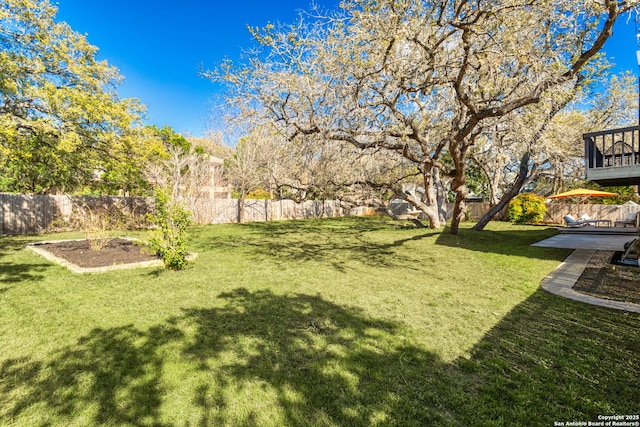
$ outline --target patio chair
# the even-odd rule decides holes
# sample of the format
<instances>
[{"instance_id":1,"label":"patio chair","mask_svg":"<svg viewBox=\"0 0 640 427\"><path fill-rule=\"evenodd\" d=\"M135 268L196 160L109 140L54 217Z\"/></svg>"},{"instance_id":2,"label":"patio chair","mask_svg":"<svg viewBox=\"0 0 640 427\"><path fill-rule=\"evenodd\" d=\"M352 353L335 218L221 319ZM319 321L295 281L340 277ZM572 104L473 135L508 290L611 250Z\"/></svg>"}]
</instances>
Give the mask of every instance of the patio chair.
<instances>
[{"instance_id":1,"label":"patio chair","mask_svg":"<svg viewBox=\"0 0 640 427\"><path fill-rule=\"evenodd\" d=\"M637 219L638 213L629 213L625 218L621 219L615 221L614 224L616 227L627 227L627 225L634 227L637 225Z\"/></svg>"},{"instance_id":2,"label":"patio chair","mask_svg":"<svg viewBox=\"0 0 640 427\"><path fill-rule=\"evenodd\" d=\"M611 221L608 219L594 219L590 218L588 214L585 214L580 217L580 220L585 222L589 225L595 226L599 226L599 224L604 224L608 227L612 226L611 225Z\"/></svg>"},{"instance_id":3,"label":"patio chair","mask_svg":"<svg viewBox=\"0 0 640 427\"><path fill-rule=\"evenodd\" d=\"M565 215L563 218L567 227L580 227L588 225L587 221L581 220L577 220L571 215Z\"/></svg>"}]
</instances>

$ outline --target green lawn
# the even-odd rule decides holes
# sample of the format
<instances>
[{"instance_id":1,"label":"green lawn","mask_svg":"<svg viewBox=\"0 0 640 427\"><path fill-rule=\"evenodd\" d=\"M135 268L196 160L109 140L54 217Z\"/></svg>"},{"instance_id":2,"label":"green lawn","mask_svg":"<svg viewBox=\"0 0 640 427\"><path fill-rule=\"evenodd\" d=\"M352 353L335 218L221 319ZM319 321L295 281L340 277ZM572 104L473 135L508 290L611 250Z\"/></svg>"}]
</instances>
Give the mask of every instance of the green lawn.
<instances>
[{"instance_id":1,"label":"green lawn","mask_svg":"<svg viewBox=\"0 0 640 427\"><path fill-rule=\"evenodd\" d=\"M493 223L481 234L464 227L458 236L423 229L403 228L380 218L353 218L197 227L190 231L190 249L200 256L182 273L149 268L77 276L25 249L25 244L44 237L0 238L0 425L53 426L127 425L136 426L366 426L375 425L500 426L552 426L555 421L595 421L599 415L637 414L640 407L640 316L586 305L548 294L539 289L540 280L560 264L570 251L528 246L556 232L552 229ZM76 234L46 235L47 240L80 236Z\"/></svg>"}]
</instances>

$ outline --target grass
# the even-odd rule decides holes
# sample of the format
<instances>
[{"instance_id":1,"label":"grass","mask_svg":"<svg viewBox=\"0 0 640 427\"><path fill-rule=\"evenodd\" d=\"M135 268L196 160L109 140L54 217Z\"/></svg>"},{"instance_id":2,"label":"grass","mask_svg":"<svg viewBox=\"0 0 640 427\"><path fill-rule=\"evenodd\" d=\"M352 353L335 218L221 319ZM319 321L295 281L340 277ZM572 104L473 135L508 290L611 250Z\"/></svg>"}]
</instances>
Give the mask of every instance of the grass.
<instances>
[{"instance_id":1,"label":"grass","mask_svg":"<svg viewBox=\"0 0 640 427\"><path fill-rule=\"evenodd\" d=\"M24 249L25 244L43 237L0 238L0 425L51 426L123 425L140 426L270 425L312 426L428 425L477 426L552 425L556 421L595 421L599 415L636 414L640 405L636 382L640 375L640 316L576 303L541 291L538 283L570 253L566 250L528 246L555 233L551 229L496 223L480 234L464 227L458 236L428 230L397 227L375 217L209 226L191 229L189 249L199 253L198 259L181 273L152 268L83 275L74 274ZM49 239L80 237L73 234L44 236Z\"/></svg>"}]
</instances>

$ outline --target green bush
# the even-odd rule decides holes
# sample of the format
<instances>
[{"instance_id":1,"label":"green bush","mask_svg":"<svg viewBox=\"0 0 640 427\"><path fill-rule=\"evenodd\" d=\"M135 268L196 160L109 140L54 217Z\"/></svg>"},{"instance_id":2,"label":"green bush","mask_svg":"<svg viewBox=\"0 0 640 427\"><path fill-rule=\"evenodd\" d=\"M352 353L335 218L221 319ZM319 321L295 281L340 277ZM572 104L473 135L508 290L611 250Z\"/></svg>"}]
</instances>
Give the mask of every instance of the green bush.
<instances>
[{"instance_id":1,"label":"green bush","mask_svg":"<svg viewBox=\"0 0 640 427\"><path fill-rule=\"evenodd\" d=\"M518 223L537 223L542 222L546 213L546 205L545 198L532 193L522 193L510 201L507 213L509 220Z\"/></svg>"},{"instance_id":2,"label":"green bush","mask_svg":"<svg viewBox=\"0 0 640 427\"><path fill-rule=\"evenodd\" d=\"M156 199L155 214L150 215L150 221L159 227L159 232L147 242L148 246L158 254L162 258L166 268L172 270L180 270L184 269L187 263L186 259L187 255L186 232L188 227L191 223L191 219L190 212L180 205L170 200L169 196L165 191L159 190L156 193Z\"/></svg>"},{"instance_id":3,"label":"green bush","mask_svg":"<svg viewBox=\"0 0 640 427\"><path fill-rule=\"evenodd\" d=\"M247 194L246 198L248 199L263 200L270 200L273 198L272 194L267 191L263 189L256 189Z\"/></svg>"}]
</instances>

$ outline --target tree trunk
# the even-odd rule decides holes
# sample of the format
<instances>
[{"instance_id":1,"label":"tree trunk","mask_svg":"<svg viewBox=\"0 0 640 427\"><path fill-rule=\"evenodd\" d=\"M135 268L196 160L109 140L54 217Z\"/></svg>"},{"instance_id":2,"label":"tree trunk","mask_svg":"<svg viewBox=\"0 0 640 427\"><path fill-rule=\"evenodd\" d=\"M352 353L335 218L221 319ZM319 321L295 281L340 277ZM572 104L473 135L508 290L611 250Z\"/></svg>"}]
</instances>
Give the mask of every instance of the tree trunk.
<instances>
[{"instance_id":1,"label":"tree trunk","mask_svg":"<svg viewBox=\"0 0 640 427\"><path fill-rule=\"evenodd\" d=\"M514 184L508 192L501 198L499 202L490 209L472 228L473 230L482 231L495 215L502 211L513 198L519 194L522 188L532 175L536 165L529 170L530 153L527 151L521 157L519 169L519 173Z\"/></svg>"},{"instance_id":2,"label":"tree trunk","mask_svg":"<svg viewBox=\"0 0 640 427\"><path fill-rule=\"evenodd\" d=\"M457 144L451 144L450 149L452 160L454 161L455 175L450 189L455 192L456 196L453 214L450 228L451 234L458 234L460 224L465 216L466 201L469 191L466 185L466 176L465 172L466 168L466 152L469 146L468 144L461 147Z\"/></svg>"},{"instance_id":3,"label":"tree trunk","mask_svg":"<svg viewBox=\"0 0 640 427\"><path fill-rule=\"evenodd\" d=\"M238 201L238 223L240 223L244 222L245 212L245 200L247 192L243 187L240 192L240 197Z\"/></svg>"},{"instance_id":4,"label":"tree trunk","mask_svg":"<svg viewBox=\"0 0 640 427\"><path fill-rule=\"evenodd\" d=\"M406 201L417 210L424 214L429 222L429 228L433 229L441 227L446 221L446 206L442 205L441 200L444 193L443 186L439 178L439 170L432 165L428 163L422 165L421 172L422 170L424 188L425 192L424 197L420 198L409 192L403 192L399 189L395 189L395 197ZM387 209L387 213L394 219L407 219L411 220L419 227L425 227L418 219L415 214L402 215L398 216Z\"/></svg>"},{"instance_id":5,"label":"tree trunk","mask_svg":"<svg viewBox=\"0 0 640 427\"><path fill-rule=\"evenodd\" d=\"M408 202L417 209L426 215L429 222L429 228L439 228L441 225L439 218L437 207L438 206L428 205L417 198L410 194L405 193L403 194L397 194L400 198ZM401 218L404 219L409 219L414 220L414 218Z\"/></svg>"},{"instance_id":6,"label":"tree trunk","mask_svg":"<svg viewBox=\"0 0 640 427\"><path fill-rule=\"evenodd\" d=\"M424 197L424 201L417 199L409 194L407 200L418 209L425 213L428 218L430 229L440 228L446 221L446 208L444 216L442 213L442 208L440 204L440 194L443 190L441 189L442 185L439 174L439 170L431 164L427 163L422 165L423 175L423 181L425 192Z\"/></svg>"},{"instance_id":7,"label":"tree trunk","mask_svg":"<svg viewBox=\"0 0 640 427\"><path fill-rule=\"evenodd\" d=\"M433 171L434 183L436 190L436 202L438 209L439 222L442 224L446 224L447 218L447 197L445 188L443 183L440 177L440 170L436 168Z\"/></svg>"},{"instance_id":8,"label":"tree trunk","mask_svg":"<svg viewBox=\"0 0 640 427\"><path fill-rule=\"evenodd\" d=\"M454 191L456 192L456 197L453 214L450 227L452 235L458 234L459 228L460 223L464 220L465 216L466 203L466 199L468 195L468 191L467 186L463 184L456 187Z\"/></svg>"}]
</instances>

